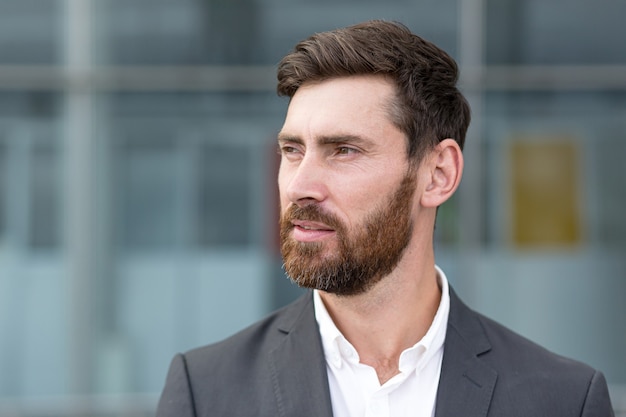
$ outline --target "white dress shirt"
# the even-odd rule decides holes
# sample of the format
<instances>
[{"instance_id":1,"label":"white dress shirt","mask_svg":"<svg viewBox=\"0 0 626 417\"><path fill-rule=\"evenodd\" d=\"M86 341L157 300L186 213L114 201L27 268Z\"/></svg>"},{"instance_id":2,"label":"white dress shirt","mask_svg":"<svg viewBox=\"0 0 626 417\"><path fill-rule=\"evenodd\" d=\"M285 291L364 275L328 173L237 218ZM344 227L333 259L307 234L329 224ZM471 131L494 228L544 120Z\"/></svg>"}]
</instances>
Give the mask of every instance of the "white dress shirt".
<instances>
[{"instance_id":1,"label":"white dress shirt","mask_svg":"<svg viewBox=\"0 0 626 417\"><path fill-rule=\"evenodd\" d=\"M442 294L439 307L428 331L418 343L402 352L399 361L399 373L381 386L375 369L360 362L358 352L336 327L324 305L318 292L314 291L314 302L316 319L318 323L327 364L327 369L333 413L335 417L380 417L400 416L433 417L443 355L443 349L449 312L449 292L447 278L441 269L436 266L438 281Z\"/></svg>"}]
</instances>

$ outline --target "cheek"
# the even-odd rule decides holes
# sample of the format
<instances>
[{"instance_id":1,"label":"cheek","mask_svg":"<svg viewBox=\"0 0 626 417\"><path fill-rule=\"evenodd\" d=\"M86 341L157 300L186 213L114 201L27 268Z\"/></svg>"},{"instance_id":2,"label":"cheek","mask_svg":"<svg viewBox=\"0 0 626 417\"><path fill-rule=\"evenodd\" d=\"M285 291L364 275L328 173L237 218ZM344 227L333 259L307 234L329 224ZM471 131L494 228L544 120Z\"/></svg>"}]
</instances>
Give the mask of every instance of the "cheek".
<instances>
[{"instance_id":1,"label":"cheek","mask_svg":"<svg viewBox=\"0 0 626 417\"><path fill-rule=\"evenodd\" d=\"M386 209L394 195L399 189L402 179L396 179L393 181L386 179L385 181L371 182L367 184L354 184L349 188L345 190L345 202L350 205L344 209L348 214L351 219L351 223L361 224L375 212ZM416 199L414 194L411 203L411 210L413 214L419 208L419 204Z\"/></svg>"},{"instance_id":2,"label":"cheek","mask_svg":"<svg viewBox=\"0 0 626 417\"><path fill-rule=\"evenodd\" d=\"M388 201L383 198L388 196L386 191L382 192L380 190L370 187L356 187L347 190L343 193L337 208L345 217L346 226L350 229L359 228L366 222L373 212L380 208L383 202L388 203Z\"/></svg>"}]
</instances>

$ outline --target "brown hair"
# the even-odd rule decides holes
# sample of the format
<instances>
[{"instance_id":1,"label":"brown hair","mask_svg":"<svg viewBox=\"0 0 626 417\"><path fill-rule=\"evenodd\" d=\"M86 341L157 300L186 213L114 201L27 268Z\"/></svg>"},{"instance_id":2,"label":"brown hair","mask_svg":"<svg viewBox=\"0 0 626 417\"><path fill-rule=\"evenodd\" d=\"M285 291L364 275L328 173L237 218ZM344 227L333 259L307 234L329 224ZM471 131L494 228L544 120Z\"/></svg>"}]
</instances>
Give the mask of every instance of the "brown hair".
<instances>
[{"instance_id":1,"label":"brown hair","mask_svg":"<svg viewBox=\"0 0 626 417\"><path fill-rule=\"evenodd\" d=\"M433 44L412 33L406 26L396 22L373 20L345 28L315 34L297 44L292 52L283 58L278 66L277 76L278 80L277 91L279 95L292 97L300 86L308 82L316 82L331 78L358 75L383 75L394 82L397 92L396 97L389 110L392 122L408 136L408 155L419 161L426 151L437 145L443 139L454 138L462 149L470 119L470 111L468 103L456 87L458 68L456 62L445 52Z\"/></svg>"}]
</instances>

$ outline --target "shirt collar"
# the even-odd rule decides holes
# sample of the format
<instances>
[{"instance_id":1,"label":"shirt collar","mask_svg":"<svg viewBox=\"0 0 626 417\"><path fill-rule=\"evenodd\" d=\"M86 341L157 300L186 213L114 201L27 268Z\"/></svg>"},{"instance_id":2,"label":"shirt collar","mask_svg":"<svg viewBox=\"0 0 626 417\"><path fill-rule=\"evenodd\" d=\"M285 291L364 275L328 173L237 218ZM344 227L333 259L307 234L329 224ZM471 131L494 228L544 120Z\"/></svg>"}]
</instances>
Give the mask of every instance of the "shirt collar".
<instances>
[{"instance_id":1,"label":"shirt collar","mask_svg":"<svg viewBox=\"0 0 626 417\"><path fill-rule=\"evenodd\" d=\"M443 271L435 265L438 282L442 294L439 306L432 323L424 337L416 344L402 352L399 363L399 369L402 373L406 373L421 369L436 352L443 347L448 319L450 303L448 280ZM341 368L343 362L358 363L359 359L357 351L338 329L329 314L317 290L315 290L313 295L315 314L319 329L326 360L336 368Z\"/></svg>"},{"instance_id":2,"label":"shirt collar","mask_svg":"<svg viewBox=\"0 0 626 417\"><path fill-rule=\"evenodd\" d=\"M327 361L336 368L340 368L342 364L342 353L341 344L345 353L350 347L355 351L354 347L348 342L336 326L329 314L321 298L318 290L315 290L313 295L314 299L315 316L318 324L325 356Z\"/></svg>"}]
</instances>

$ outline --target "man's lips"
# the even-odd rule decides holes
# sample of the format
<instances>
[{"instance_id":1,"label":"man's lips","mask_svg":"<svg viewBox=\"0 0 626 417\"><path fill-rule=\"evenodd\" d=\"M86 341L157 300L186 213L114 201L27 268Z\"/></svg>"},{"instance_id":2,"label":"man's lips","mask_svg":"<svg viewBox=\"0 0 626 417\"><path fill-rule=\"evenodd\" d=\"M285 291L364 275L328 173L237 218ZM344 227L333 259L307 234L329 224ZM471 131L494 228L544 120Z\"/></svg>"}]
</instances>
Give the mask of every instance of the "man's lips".
<instances>
[{"instance_id":1,"label":"man's lips","mask_svg":"<svg viewBox=\"0 0 626 417\"><path fill-rule=\"evenodd\" d=\"M321 240L335 233L335 230L323 223L313 221L297 220L293 220L290 222L294 225L293 232L293 238L298 241L305 242L312 242Z\"/></svg>"}]
</instances>

